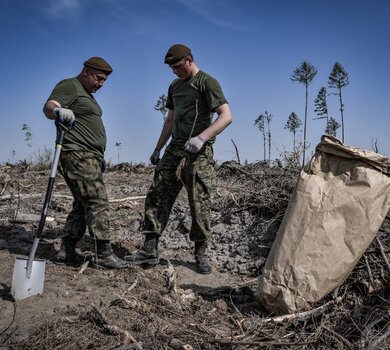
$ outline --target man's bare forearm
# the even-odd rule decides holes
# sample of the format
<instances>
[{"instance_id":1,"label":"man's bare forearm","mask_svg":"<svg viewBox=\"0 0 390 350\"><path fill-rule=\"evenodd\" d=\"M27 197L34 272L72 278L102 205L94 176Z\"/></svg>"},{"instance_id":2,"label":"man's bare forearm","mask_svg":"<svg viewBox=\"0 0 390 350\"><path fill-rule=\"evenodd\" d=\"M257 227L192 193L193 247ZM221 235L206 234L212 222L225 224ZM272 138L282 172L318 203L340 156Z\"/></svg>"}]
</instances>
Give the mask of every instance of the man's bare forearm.
<instances>
[{"instance_id":1,"label":"man's bare forearm","mask_svg":"<svg viewBox=\"0 0 390 350\"><path fill-rule=\"evenodd\" d=\"M206 129L199 134L200 137L206 142L220 133L232 122L232 116L229 105L228 104L224 104L216 109L218 116L214 122Z\"/></svg>"},{"instance_id":2,"label":"man's bare forearm","mask_svg":"<svg viewBox=\"0 0 390 350\"><path fill-rule=\"evenodd\" d=\"M52 119L52 120L56 118L56 116L54 112L54 108L56 108L61 107L60 103L54 100L50 100L46 102L44 106L43 111L45 115L48 119Z\"/></svg>"}]
</instances>

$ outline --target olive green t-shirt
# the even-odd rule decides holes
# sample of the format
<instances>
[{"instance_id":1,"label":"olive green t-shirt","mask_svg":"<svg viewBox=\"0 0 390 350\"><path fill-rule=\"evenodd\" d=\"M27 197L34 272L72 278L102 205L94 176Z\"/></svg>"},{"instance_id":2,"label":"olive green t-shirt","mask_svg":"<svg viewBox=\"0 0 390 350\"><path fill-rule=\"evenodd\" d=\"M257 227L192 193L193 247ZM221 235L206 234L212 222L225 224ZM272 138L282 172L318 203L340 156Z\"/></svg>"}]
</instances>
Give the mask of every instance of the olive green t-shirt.
<instances>
[{"instance_id":1,"label":"olive green t-shirt","mask_svg":"<svg viewBox=\"0 0 390 350\"><path fill-rule=\"evenodd\" d=\"M188 80L176 79L169 85L166 107L174 111L174 119L171 144L184 145L190 138L198 135L210 125L216 108L227 102L220 85L218 81L203 71L199 71L195 76ZM215 137L208 142L213 144Z\"/></svg>"},{"instance_id":2,"label":"olive green t-shirt","mask_svg":"<svg viewBox=\"0 0 390 350\"><path fill-rule=\"evenodd\" d=\"M106 146L106 133L102 118L102 110L92 94L88 93L77 78L71 78L63 80L57 84L47 100L54 100L60 103L63 108L71 109L74 113L76 122L74 128L65 133L62 151L88 151L103 157Z\"/></svg>"}]
</instances>

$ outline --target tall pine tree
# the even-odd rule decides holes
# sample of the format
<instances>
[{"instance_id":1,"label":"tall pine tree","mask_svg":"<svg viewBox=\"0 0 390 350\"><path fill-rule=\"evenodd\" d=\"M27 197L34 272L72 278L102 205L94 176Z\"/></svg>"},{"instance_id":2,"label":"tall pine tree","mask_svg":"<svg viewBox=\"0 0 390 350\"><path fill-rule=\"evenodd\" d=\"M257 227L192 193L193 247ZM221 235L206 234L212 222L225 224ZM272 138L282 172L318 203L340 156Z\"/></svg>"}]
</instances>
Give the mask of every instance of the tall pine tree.
<instances>
[{"instance_id":1,"label":"tall pine tree","mask_svg":"<svg viewBox=\"0 0 390 350\"><path fill-rule=\"evenodd\" d=\"M342 96L342 88L346 87L349 83L349 79L348 74L340 63L336 62L333 67L332 71L328 79L328 86L331 88L337 89L337 93L336 93L339 97L340 108L341 116L342 138L343 144L345 139L344 116L344 106Z\"/></svg>"},{"instance_id":2,"label":"tall pine tree","mask_svg":"<svg viewBox=\"0 0 390 350\"><path fill-rule=\"evenodd\" d=\"M256 125L263 136L264 155L263 160L266 161L266 139L265 120L265 116L263 113L256 118L254 125Z\"/></svg>"},{"instance_id":3,"label":"tall pine tree","mask_svg":"<svg viewBox=\"0 0 390 350\"><path fill-rule=\"evenodd\" d=\"M295 112L292 112L289 116L285 126L284 128L289 130L292 134L293 132L293 152L297 151L296 150L296 131L301 127L302 123L302 122L296 114Z\"/></svg>"},{"instance_id":4,"label":"tall pine tree","mask_svg":"<svg viewBox=\"0 0 390 350\"><path fill-rule=\"evenodd\" d=\"M318 70L311 64L305 61L301 62L301 66L295 69L291 77L291 81L300 83L305 86L305 106L304 129L303 152L303 159L302 164L305 165L305 155L307 135L307 116L308 94L308 87L316 75Z\"/></svg>"},{"instance_id":5,"label":"tall pine tree","mask_svg":"<svg viewBox=\"0 0 390 350\"><path fill-rule=\"evenodd\" d=\"M327 91L325 87L321 87L317 96L317 97L314 102L315 106L315 107L314 111L317 113L318 117L314 119L326 119L327 124L329 119L328 115L327 96Z\"/></svg>"}]
</instances>

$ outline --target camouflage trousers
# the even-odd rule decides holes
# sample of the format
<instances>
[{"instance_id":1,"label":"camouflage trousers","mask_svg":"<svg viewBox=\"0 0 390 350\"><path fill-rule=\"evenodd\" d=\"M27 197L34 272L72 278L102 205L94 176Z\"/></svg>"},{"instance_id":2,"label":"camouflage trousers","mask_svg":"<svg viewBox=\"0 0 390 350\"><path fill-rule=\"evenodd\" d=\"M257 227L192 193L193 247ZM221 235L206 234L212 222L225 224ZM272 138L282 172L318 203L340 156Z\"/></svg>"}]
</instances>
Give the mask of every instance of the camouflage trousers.
<instances>
[{"instance_id":1,"label":"camouflage trousers","mask_svg":"<svg viewBox=\"0 0 390 350\"><path fill-rule=\"evenodd\" d=\"M213 159L213 151L212 146L206 144L198 154L190 155L183 150L183 146L178 146L170 144L167 148L161 160L155 170L153 182L147 194L145 205L145 220L143 230L144 233L155 233L161 235L167 224L172 207L177 197L183 186L187 191L191 214L192 222L189 238L193 241L202 241L208 238L211 232L210 225L210 198L213 187L214 174ZM180 167L181 173L177 175L179 166L184 158L187 163Z\"/></svg>"},{"instance_id":2,"label":"camouflage trousers","mask_svg":"<svg viewBox=\"0 0 390 350\"><path fill-rule=\"evenodd\" d=\"M73 151L71 152L63 152L60 157L60 164L59 171L63 176L74 198L72 211L69 213L63 230L67 238L82 239L87 227L91 236L99 240L110 240L109 225L109 207L107 194L103 179L101 168L101 159L97 156L91 153L83 151Z\"/></svg>"}]
</instances>

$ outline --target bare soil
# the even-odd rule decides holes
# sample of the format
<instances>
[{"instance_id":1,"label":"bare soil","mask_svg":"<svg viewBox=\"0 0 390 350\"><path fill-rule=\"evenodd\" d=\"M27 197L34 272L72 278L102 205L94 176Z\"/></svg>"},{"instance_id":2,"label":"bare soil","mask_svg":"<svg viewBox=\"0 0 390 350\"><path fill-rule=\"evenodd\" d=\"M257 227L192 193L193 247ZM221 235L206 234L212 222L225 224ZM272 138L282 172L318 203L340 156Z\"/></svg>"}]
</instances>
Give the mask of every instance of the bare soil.
<instances>
[{"instance_id":1,"label":"bare soil","mask_svg":"<svg viewBox=\"0 0 390 350\"><path fill-rule=\"evenodd\" d=\"M389 349L390 345L389 271L382 253L375 241L348 279L337 291L343 302L315 316L281 321L268 322L272 317L255 298L257 279L264 264L298 176L297 170L253 164L243 166L232 162L217 166L216 190L213 196L212 224L214 233L210 243L210 258L214 273L207 276L195 273L193 245L188 238L190 218L185 190L180 194L171 214L170 222L160 242L161 263L155 266L138 266L119 271L55 264L52 259L59 247L64 222L72 204L70 193L62 177L58 175L56 179L46 225L36 256L46 261L44 293L15 302L10 295L15 257L26 257L30 251L39 220L50 169L30 166L26 164L0 166L0 349L228 349L341 349L356 348ZM109 168L104 175L110 200L114 249L118 256L123 256L141 246L143 239L140 229L143 219L144 199L153 175L153 167L123 163ZM378 235L388 257L390 250L390 220L386 218ZM94 255L94 240L87 234L77 248L86 256ZM318 307L332 300L330 296L312 308Z\"/></svg>"}]
</instances>

